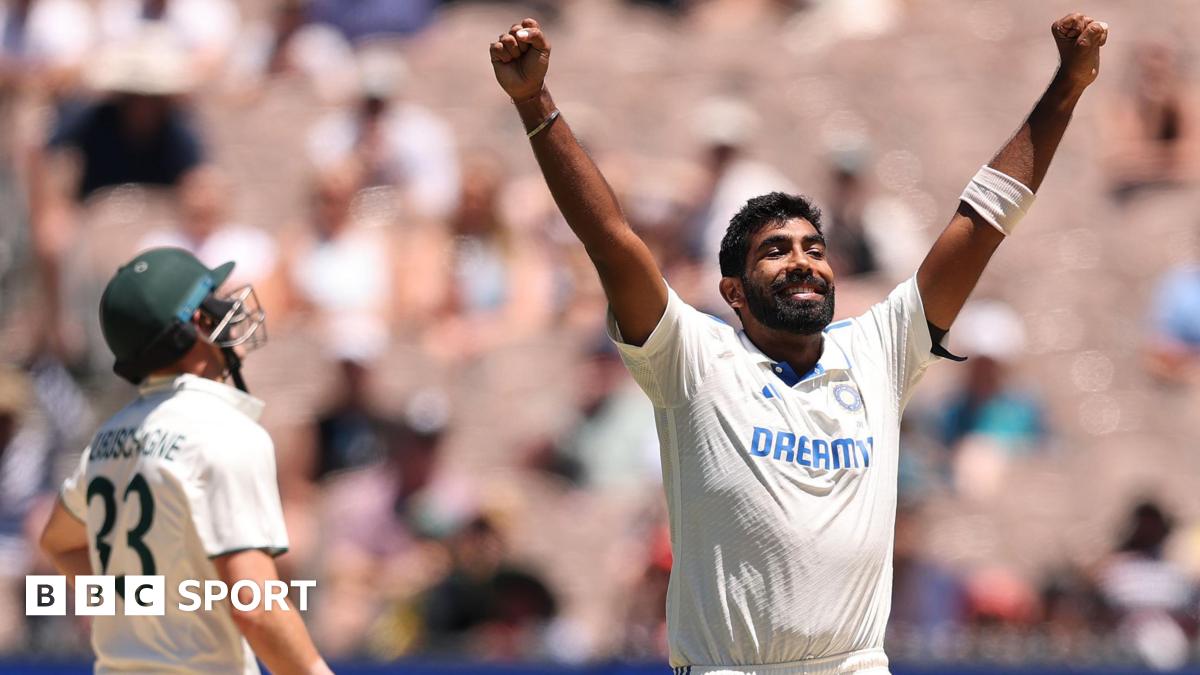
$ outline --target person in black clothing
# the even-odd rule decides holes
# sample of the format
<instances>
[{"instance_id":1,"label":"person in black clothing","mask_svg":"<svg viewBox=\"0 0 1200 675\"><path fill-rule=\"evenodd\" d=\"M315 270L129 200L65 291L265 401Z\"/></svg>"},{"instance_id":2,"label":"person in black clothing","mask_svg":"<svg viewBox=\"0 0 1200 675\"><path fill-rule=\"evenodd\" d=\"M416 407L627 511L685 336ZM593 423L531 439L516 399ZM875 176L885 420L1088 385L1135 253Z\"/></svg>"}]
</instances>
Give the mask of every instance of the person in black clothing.
<instances>
[{"instance_id":1,"label":"person in black clothing","mask_svg":"<svg viewBox=\"0 0 1200 675\"><path fill-rule=\"evenodd\" d=\"M861 158L848 156L836 159L831 168L832 193L825 211L830 224L828 237L832 251L831 262L836 274L845 277L870 274L879 271L879 260L868 235L865 211L871 197L862 175Z\"/></svg>"},{"instance_id":2,"label":"person in black clothing","mask_svg":"<svg viewBox=\"0 0 1200 675\"><path fill-rule=\"evenodd\" d=\"M175 100L167 96L130 93L119 93L61 118L47 142L48 151L73 150L79 154L81 173L75 196L81 202L102 188L132 183L172 187L178 185L183 177L203 162L203 151L200 138L192 125L186 110Z\"/></svg>"},{"instance_id":3,"label":"person in black clothing","mask_svg":"<svg viewBox=\"0 0 1200 675\"><path fill-rule=\"evenodd\" d=\"M60 115L43 148L31 158L30 176L31 234L42 289L44 311L40 345L50 353L63 358L77 353L79 345L70 343L63 329L62 259L74 242L75 208L104 188L134 183L173 188L205 162L202 139L192 123L183 95L190 90L191 78L184 53L165 36L151 33L138 42L116 46L99 54L87 73L90 86L104 95L98 100ZM53 160L67 150L79 160L79 181L69 192L58 187L50 169Z\"/></svg>"},{"instance_id":4,"label":"person in black clothing","mask_svg":"<svg viewBox=\"0 0 1200 675\"><path fill-rule=\"evenodd\" d=\"M384 461L386 451L388 420L377 412L369 392L370 370L366 364L351 358L343 358L337 364L340 377L339 391L335 400L319 414L314 427L316 453L311 478L319 481L339 472L360 468Z\"/></svg>"},{"instance_id":5,"label":"person in black clothing","mask_svg":"<svg viewBox=\"0 0 1200 675\"><path fill-rule=\"evenodd\" d=\"M488 517L481 515L467 523L446 542L454 564L445 577L426 593L421 612L426 633L426 651L430 653L458 653L469 645L480 652L475 656L499 660L527 659L539 655L544 645L546 628L558 614L559 602L551 589L536 573L508 561L506 541L502 533Z\"/></svg>"}]
</instances>

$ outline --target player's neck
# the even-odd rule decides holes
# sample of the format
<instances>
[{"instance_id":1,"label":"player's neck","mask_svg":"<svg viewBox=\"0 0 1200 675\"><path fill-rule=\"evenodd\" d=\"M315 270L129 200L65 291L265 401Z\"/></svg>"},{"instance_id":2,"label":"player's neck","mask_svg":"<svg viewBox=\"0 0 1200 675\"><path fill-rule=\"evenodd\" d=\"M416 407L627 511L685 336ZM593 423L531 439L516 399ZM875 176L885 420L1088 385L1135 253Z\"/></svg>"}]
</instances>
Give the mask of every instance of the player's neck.
<instances>
[{"instance_id":1,"label":"player's neck","mask_svg":"<svg viewBox=\"0 0 1200 675\"><path fill-rule=\"evenodd\" d=\"M192 375L203 378L207 377L203 369L199 368L181 368L177 366L172 366L154 371L150 373L149 377L154 378L161 378L168 377L172 378L184 375Z\"/></svg>"},{"instance_id":2,"label":"player's neck","mask_svg":"<svg viewBox=\"0 0 1200 675\"><path fill-rule=\"evenodd\" d=\"M812 369L821 357L823 346L823 338L820 332L807 335L773 329L756 323L744 327L747 336L756 347L775 362L787 362L797 373L805 373Z\"/></svg>"},{"instance_id":3,"label":"player's neck","mask_svg":"<svg viewBox=\"0 0 1200 675\"><path fill-rule=\"evenodd\" d=\"M224 370L224 365L215 361L214 355L206 345L198 340L191 350L178 360L170 365L151 373L151 377L168 376L176 376L188 374L216 381L221 381Z\"/></svg>"}]
</instances>

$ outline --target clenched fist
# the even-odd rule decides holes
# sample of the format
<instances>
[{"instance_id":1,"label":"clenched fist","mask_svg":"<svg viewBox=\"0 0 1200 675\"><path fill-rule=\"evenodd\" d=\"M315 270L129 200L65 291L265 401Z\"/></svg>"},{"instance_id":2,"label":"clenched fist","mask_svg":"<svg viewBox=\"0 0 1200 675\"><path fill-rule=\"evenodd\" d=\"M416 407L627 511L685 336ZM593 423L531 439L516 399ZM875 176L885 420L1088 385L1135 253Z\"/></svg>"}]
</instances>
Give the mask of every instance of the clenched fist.
<instances>
[{"instance_id":1,"label":"clenched fist","mask_svg":"<svg viewBox=\"0 0 1200 675\"><path fill-rule=\"evenodd\" d=\"M490 55L496 78L500 85L513 100L518 102L537 96L542 88L549 64L550 46L537 21L526 17L522 22L512 25L507 33L501 35L490 45Z\"/></svg>"},{"instance_id":2,"label":"clenched fist","mask_svg":"<svg viewBox=\"0 0 1200 675\"><path fill-rule=\"evenodd\" d=\"M1076 87L1084 88L1094 82L1098 74L1100 48L1106 43L1109 31L1108 24L1079 13L1073 13L1058 20L1052 26L1052 31L1060 56L1060 74Z\"/></svg>"}]
</instances>

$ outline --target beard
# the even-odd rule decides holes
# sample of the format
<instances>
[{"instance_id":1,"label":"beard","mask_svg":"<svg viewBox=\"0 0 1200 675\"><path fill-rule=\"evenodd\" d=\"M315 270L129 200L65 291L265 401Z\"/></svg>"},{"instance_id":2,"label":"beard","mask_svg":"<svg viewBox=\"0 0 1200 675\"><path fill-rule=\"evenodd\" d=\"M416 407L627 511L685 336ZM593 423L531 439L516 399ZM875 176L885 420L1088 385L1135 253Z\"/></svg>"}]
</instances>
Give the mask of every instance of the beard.
<instances>
[{"instance_id":1,"label":"beard","mask_svg":"<svg viewBox=\"0 0 1200 675\"><path fill-rule=\"evenodd\" d=\"M744 276L742 280L749 312L756 320L771 329L806 335L819 333L833 320L835 296L833 285L810 273L790 275L769 285L757 285ZM794 300L789 297L780 297L777 293L787 286L810 281L823 294L819 300Z\"/></svg>"}]
</instances>

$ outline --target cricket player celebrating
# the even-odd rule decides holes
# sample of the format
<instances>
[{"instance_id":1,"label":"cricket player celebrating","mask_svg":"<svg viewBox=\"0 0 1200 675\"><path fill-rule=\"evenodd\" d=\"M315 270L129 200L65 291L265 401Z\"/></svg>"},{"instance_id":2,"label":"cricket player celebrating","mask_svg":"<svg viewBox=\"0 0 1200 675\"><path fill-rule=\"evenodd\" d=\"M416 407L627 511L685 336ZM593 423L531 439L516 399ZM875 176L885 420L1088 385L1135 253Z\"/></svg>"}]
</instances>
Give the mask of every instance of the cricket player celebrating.
<instances>
[{"instance_id":1,"label":"cricket player celebrating","mask_svg":"<svg viewBox=\"0 0 1200 675\"><path fill-rule=\"evenodd\" d=\"M277 486L273 443L257 421L264 404L245 392L238 355L265 342L264 316L249 285L224 296L216 292L234 268L231 262L211 270L183 249L162 248L146 251L119 269L102 294L100 316L104 338L116 358L115 373L140 386L138 398L105 423L84 452L77 470L67 479L41 540L42 547L67 579L89 574L117 576L117 592L123 595L123 575L165 575L165 616L125 616L119 597L115 616L94 616L92 634L97 673L259 673L255 655L275 673L329 673L313 645L298 611L289 606L242 611L223 601L208 611L181 612L180 581L220 579L230 588L239 580L250 580L262 591L266 581L279 579L272 556L285 552L288 544ZM243 606L253 597L248 589L240 589ZM222 383L228 376L238 388Z\"/></svg>"},{"instance_id":2,"label":"cricket player celebrating","mask_svg":"<svg viewBox=\"0 0 1200 675\"><path fill-rule=\"evenodd\" d=\"M831 325L835 288L818 211L805 197L774 193L751 199L732 219L720 249L720 292L743 324L739 331L688 306L668 287L648 249L629 227L608 184L574 137L544 84L552 47L532 18L514 25L489 46L495 77L517 107L550 192L596 267L610 306L609 329L630 372L655 405L675 564L668 591L669 661L678 673L872 673L889 672L883 642L890 607L899 423L912 389L930 363L947 354L940 344L997 247L1031 206L1079 98L1096 77L1108 25L1074 13L1052 24L1061 64L1050 85L1012 139L969 181L956 212L914 275L862 316Z\"/></svg>"}]
</instances>

